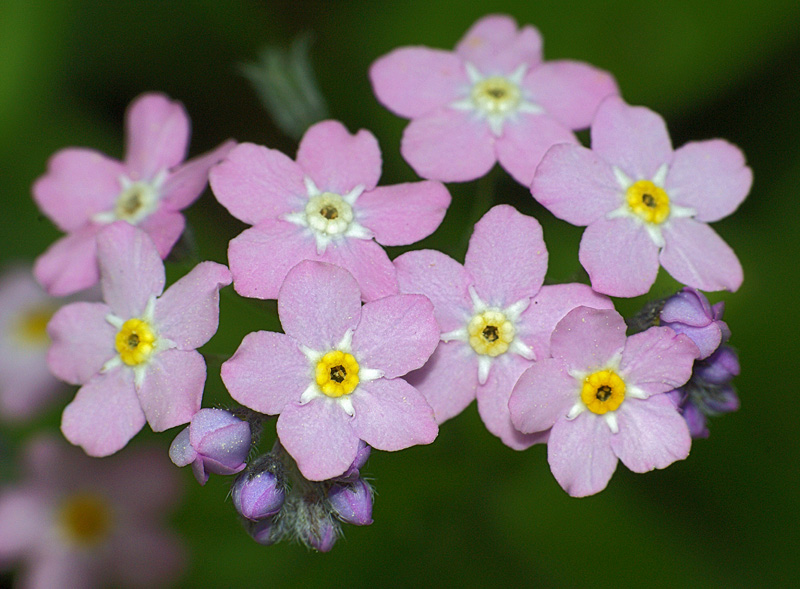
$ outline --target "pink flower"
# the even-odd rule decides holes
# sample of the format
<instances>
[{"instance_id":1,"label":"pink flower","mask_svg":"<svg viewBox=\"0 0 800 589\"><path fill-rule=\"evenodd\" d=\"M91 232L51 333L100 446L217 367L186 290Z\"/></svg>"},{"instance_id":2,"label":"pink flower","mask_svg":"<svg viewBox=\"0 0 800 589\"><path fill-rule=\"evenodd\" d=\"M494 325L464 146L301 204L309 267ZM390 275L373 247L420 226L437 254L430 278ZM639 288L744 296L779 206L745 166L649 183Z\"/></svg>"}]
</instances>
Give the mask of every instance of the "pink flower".
<instances>
[{"instance_id":1,"label":"pink flower","mask_svg":"<svg viewBox=\"0 0 800 589\"><path fill-rule=\"evenodd\" d=\"M703 290L738 289L743 280L742 268L734 252L707 224L733 213L748 193L753 180L740 149L720 139L689 143L674 151L663 118L645 107L630 107L618 97L609 97L599 108L591 129L592 150L575 145L556 145L549 150L538 167L532 185L533 196L555 215L575 225L588 226L582 237L579 253L581 263L589 274L594 289L609 295L630 297L647 293L656 278L660 263L678 282Z\"/></svg>"},{"instance_id":2,"label":"pink flower","mask_svg":"<svg viewBox=\"0 0 800 589\"><path fill-rule=\"evenodd\" d=\"M432 411L420 393L400 377L425 364L436 346L439 332L430 301L421 295L393 295L361 305L361 295L358 284L351 274L338 266L304 260L289 272L278 296L278 311L285 334L262 331L248 334L232 358L222 365L222 379L234 399L253 410L270 415L278 414L277 431L281 444L295 460L304 478L316 481L334 478L348 471L358 454L362 441L379 450L396 451L413 445L431 443L439 432Z\"/></svg>"},{"instance_id":3,"label":"pink flower","mask_svg":"<svg viewBox=\"0 0 800 589\"><path fill-rule=\"evenodd\" d=\"M655 327L626 338L624 319L613 310L600 310L580 307L571 311L556 326L551 339L551 356L534 363L517 381L509 402L512 423L523 433L543 432L551 428L548 444L548 460L553 474L561 486L572 496L591 495L604 489L616 468L618 458L633 472L645 472L666 466L689 455L691 439L687 425L666 393L686 383L691 376L693 363L700 351L686 335L678 334L668 327Z\"/></svg>"},{"instance_id":4,"label":"pink flower","mask_svg":"<svg viewBox=\"0 0 800 589\"><path fill-rule=\"evenodd\" d=\"M235 290L243 296L267 299L275 299L288 270L305 259L329 262L345 268L357 279L365 302L397 293L395 270L381 245L409 245L429 235L439 226L450 203L450 194L439 182L416 182L376 188L381 172L381 154L375 137L365 129L352 136L338 121L324 121L309 128L299 146L296 163L278 151L251 144L241 144L231 151L226 160L211 171L210 181L214 194L233 216L253 226L231 241L228 252Z\"/></svg>"},{"instance_id":5,"label":"pink flower","mask_svg":"<svg viewBox=\"0 0 800 589\"><path fill-rule=\"evenodd\" d=\"M189 119L182 105L160 94L144 94L131 103L126 116L127 138L126 159L121 162L87 148L69 148L59 151L50 159L47 172L33 184L33 197L40 209L66 234L37 259L34 270L37 279L50 294L57 296L73 293L95 284L99 278L96 257L96 236L107 224L123 219L148 233L155 243L161 257L165 258L184 230L185 220L180 211L196 200L206 186L209 168L222 159L235 143L228 141L206 154L184 163L189 139Z\"/></svg>"},{"instance_id":6,"label":"pink flower","mask_svg":"<svg viewBox=\"0 0 800 589\"><path fill-rule=\"evenodd\" d=\"M509 205L499 205L489 210L475 226L463 266L444 254L433 250L411 251L395 259L401 292L425 294L433 303L437 320L442 330L441 341L429 362L421 369L410 374L407 380L422 392L434 410L437 422L441 423L463 411L477 395L478 409L487 429L512 448L521 450L546 439L546 434L523 435L512 426L508 410L508 400L516 380L535 360L549 356L550 334L560 319L571 309L580 305L611 308L608 298L593 293L588 286L577 284L542 286L547 266L547 254L541 227L536 219L521 214Z\"/></svg>"},{"instance_id":7,"label":"pink flower","mask_svg":"<svg viewBox=\"0 0 800 589\"><path fill-rule=\"evenodd\" d=\"M402 155L420 176L447 182L467 181L485 175L497 161L520 183L529 186L536 166L547 149L555 143L578 143L571 130L588 127L602 98L619 92L612 76L587 64L565 60L542 63L542 41L538 30L528 25L519 30L513 18L502 15L489 15L476 22L452 52L422 47L402 47L378 59L370 68L370 78L378 100L397 115L412 119L404 133L401 148Z\"/></svg>"},{"instance_id":8,"label":"pink flower","mask_svg":"<svg viewBox=\"0 0 800 589\"><path fill-rule=\"evenodd\" d=\"M101 281L105 303L75 303L61 308L48 324L48 332L53 342L48 355L48 363L53 373L66 382L82 385L75 398L64 410L61 427L68 440L82 446L91 456L105 456L118 451L148 422L154 431L161 431L188 422L199 409L206 376L205 361L196 348L206 343L217 330L219 315L219 289L231 283L230 273L224 265L204 261L164 292L165 278L164 267L154 243L146 234L125 222L116 222L98 235L97 242Z\"/></svg>"},{"instance_id":9,"label":"pink flower","mask_svg":"<svg viewBox=\"0 0 800 589\"><path fill-rule=\"evenodd\" d=\"M27 476L20 484L0 489L0 563L4 566L21 563L17 585L25 587L68 587L75 589L100 586L147 587L167 585L175 581L185 567L185 554L179 539L159 522L174 507L179 492L177 475L161 450L138 448L104 461L89 459L83 453L47 437L40 437L29 443L24 458Z\"/></svg>"}]
</instances>

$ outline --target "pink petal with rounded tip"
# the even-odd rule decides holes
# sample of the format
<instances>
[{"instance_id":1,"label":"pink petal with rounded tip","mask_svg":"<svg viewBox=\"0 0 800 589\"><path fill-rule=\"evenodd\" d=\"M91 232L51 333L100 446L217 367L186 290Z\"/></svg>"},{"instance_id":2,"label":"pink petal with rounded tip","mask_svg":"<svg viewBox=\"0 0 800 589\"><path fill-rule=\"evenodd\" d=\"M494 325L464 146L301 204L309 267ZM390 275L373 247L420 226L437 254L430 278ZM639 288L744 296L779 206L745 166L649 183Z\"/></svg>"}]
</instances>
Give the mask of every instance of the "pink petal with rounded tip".
<instances>
[{"instance_id":1,"label":"pink petal with rounded tip","mask_svg":"<svg viewBox=\"0 0 800 589\"><path fill-rule=\"evenodd\" d=\"M420 118L412 120L403 133L401 148L402 156L421 177L446 182L462 182L478 178L486 174L495 165L494 141L487 123L472 113L445 107Z\"/></svg>"},{"instance_id":2,"label":"pink petal with rounded tip","mask_svg":"<svg viewBox=\"0 0 800 589\"><path fill-rule=\"evenodd\" d=\"M335 347L348 330L355 330L361 317L361 296L358 284L351 274L343 268L330 264L311 261L303 261L290 270L281 288L278 300L278 312L284 332L298 342L316 351L325 352Z\"/></svg>"},{"instance_id":3,"label":"pink petal with rounded tip","mask_svg":"<svg viewBox=\"0 0 800 589\"><path fill-rule=\"evenodd\" d=\"M691 438L686 422L666 395L656 395L646 400L637 399L625 400L617 411L619 433L610 438L611 447L615 453L630 470L640 473L648 472L656 468L664 468L675 461L684 459L688 456L691 445Z\"/></svg>"},{"instance_id":4,"label":"pink petal with rounded tip","mask_svg":"<svg viewBox=\"0 0 800 589\"><path fill-rule=\"evenodd\" d=\"M451 202L451 197L446 187L439 182L423 181L380 187L362 194L358 199L356 205L358 222L372 231L377 242L387 246L408 245L416 242L432 234L440 225Z\"/></svg>"},{"instance_id":5,"label":"pink petal with rounded tip","mask_svg":"<svg viewBox=\"0 0 800 589\"><path fill-rule=\"evenodd\" d=\"M685 335L677 335L670 327L652 327L643 332L633 335L627 339L620 366L620 373L626 383L637 386L648 396L669 391L684 385L691 377L694 360L700 353L696 345Z\"/></svg>"},{"instance_id":6,"label":"pink petal with rounded tip","mask_svg":"<svg viewBox=\"0 0 800 589\"><path fill-rule=\"evenodd\" d=\"M160 256L163 260L167 257L185 229L185 218L180 212L172 211L162 207L151 214L137 225L139 228L148 234L153 241Z\"/></svg>"},{"instance_id":7,"label":"pink petal with rounded tip","mask_svg":"<svg viewBox=\"0 0 800 589\"><path fill-rule=\"evenodd\" d=\"M626 325L622 317L613 309L601 310L585 307L578 307L567 314L556 326L551 339L551 349L553 357L564 360L568 370L589 371L605 367L609 360L623 351L626 339Z\"/></svg>"},{"instance_id":8,"label":"pink petal with rounded tip","mask_svg":"<svg viewBox=\"0 0 800 589\"><path fill-rule=\"evenodd\" d=\"M216 333L219 322L219 292L221 288L230 284L233 279L228 268L220 264L206 261L199 264L186 275L170 286L156 302L154 319L160 336L171 340L177 344L178 349L185 350L195 349L203 345Z\"/></svg>"},{"instance_id":9,"label":"pink petal with rounded tip","mask_svg":"<svg viewBox=\"0 0 800 589\"><path fill-rule=\"evenodd\" d=\"M223 160L236 144L234 141L230 140L223 143L211 151L190 160L181 165L170 174L165 181L161 191L163 204L173 210L182 210L194 202L202 193L207 185L210 169L216 164Z\"/></svg>"},{"instance_id":10,"label":"pink petal with rounded tip","mask_svg":"<svg viewBox=\"0 0 800 589\"><path fill-rule=\"evenodd\" d=\"M552 427L559 418L565 418L576 401L580 385L575 378L568 374L566 365L561 359L547 358L533 363L528 369L524 371L513 386L513 391L508 402L510 417L513 426L521 432L528 433L545 431Z\"/></svg>"},{"instance_id":11,"label":"pink petal with rounded tip","mask_svg":"<svg viewBox=\"0 0 800 589\"><path fill-rule=\"evenodd\" d=\"M402 379L382 379L361 383L352 398L355 415L352 422L353 431L365 442L378 450L391 451L401 450L414 445L432 443L439 433L433 412L421 393Z\"/></svg>"},{"instance_id":12,"label":"pink petal with rounded tip","mask_svg":"<svg viewBox=\"0 0 800 589\"><path fill-rule=\"evenodd\" d=\"M380 245L373 240L355 239L348 238L333 243L327 249L324 255L316 259L345 268L354 276L360 287L362 299L366 302L392 295L399 292L395 268L385 251Z\"/></svg>"},{"instance_id":13,"label":"pink petal with rounded tip","mask_svg":"<svg viewBox=\"0 0 800 589\"><path fill-rule=\"evenodd\" d=\"M104 299L113 313L124 320L141 316L145 309L150 298L162 294L165 282L164 265L152 241L147 234L124 221L118 221L106 227L97 237L97 253L101 276L101 283Z\"/></svg>"},{"instance_id":14,"label":"pink petal with rounded tip","mask_svg":"<svg viewBox=\"0 0 800 589\"><path fill-rule=\"evenodd\" d=\"M743 279L743 271L737 256L730 247L712 228L705 224L691 219L673 219L663 226L665 245L660 254L660 263L673 278L684 284L706 291L728 290L734 292L741 286Z\"/></svg>"},{"instance_id":15,"label":"pink petal with rounded tip","mask_svg":"<svg viewBox=\"0 0 800 589\"><path fill-rule=\"evenodd\" d=\"M232 398L243 405L261 413L272 415L281 413L288 404L299 400L302 394L313 381L312 368L295 340L285 334L261 331L246 335L234 355L221 365L221 377Z\"/></svg>"},{"instance_id":16,"label":"pink petal with rounded tip","mask_svg":"<svg viewBox=\"0 0 800 589\"><path fill-rule=\"evenodd\" d=\"M134 388L133 371L127 367L119 367L94 378L79 389L74 400L64 410L61 423L62 434L72 443L81 446L89 456L100 457L111 455L123 448L128 442L144 425L146 420Z\"/></svg>"},{"instance_id":17,"label":"pink petal with rounded tip","mask_svg":"<svg viewBox=\"0 0 800 589\"><path fill-rule=\"evenodd\" d=\"M190 124L188 116L182 104L176 101L172 101L164 95L151 93L142 95L131 103L126 114L126 126L127 142L125 162L132 180L151 180L160 170L168 170L184 160L189 142Z\"/></svg>"},{"instance_id":18,"label":"pink petal with rounded tip","mask_svg":"<svg viewBox=\"0 0 800 589\"><path fill-rule=\"evenodd\" d=\"M619 168L634 182L644 179L651 180L660 167L671 162L673 154L671 141L663 118L648 108L628 106L619 96L610 96L603 101L597 111L591 130L591 149L610 164Z\"/></svg>"},{"instance_id":19,"label":"pink petal with rounded tip","mask_svg":"<svg viewBox=\"0 0 800 589\"><path fill-rule=\"evenodd\" d=\"M293 403L287 406L278 418L277 431L281 443L295 460L299 469L305 478L314 481L327 480L343 474L350 466L356 457L359 446L359 439L354 430L352 418L334 401L326 398L317 398L303 405Z\"/></svg>"},{"instance_id":20,"label":"pink petal with rounded tip","mask_svg":"<svg viewBox=\"0 0 800 589\"><path fill-rule=\"evenodd\" d=\"M464 268L474 279L475 289L482 300L489 305L502 308L535 295L542 286L547 267L548 255L541 226L535 218L523 215L510 205L497 205L489 210L475 225L465 258Z\"/></svg>"},{"instance_id":21,"label":"pink petal with rounded tip","mask_svg":"<svg viewBox=\"0 0 800 589\"><path fill-rule=\"evenodd\" d=\"M36 279L43 288L52 296L65 296L73 294L95 285L99 279L99 272L96 256L96 236L102 226L89 224L76 231L65 236L50 245L46 251L35 260L33 271Z\"/></svg>"},{"instance_id":22,"label":"pink petal with rounded tip","mask_svg":"<svg viewBox=\"0 0 800 589\"><path fill-rule=\"evenodd\" d=\"M659 249L641 224L633 219L624 217L611 219L599 219L588 226L582 237L579 249L579 261L590 276L592 287L595 291L612 296L625 297L637 296L647 293L654 282L659 268L658 253Z\"/></svg>"},{"instance_id":23,"label":"pink petal with rounded tip","mask_svg":"<svg viewBox=\"0 0 800 589\"><path fill-rule=\"evenodd\" d=\"M200 409L203 391L206 378L206 366L204 358L199 352L170 349L155 354L146 365L146 373L141 386L137 391L142 409L153 431L158 432L189 422L194 414Z\"/></svg>"},{"instance_id":24,"label":"pink petal with rounded tip","mask_svg":"<svg viewBox=\"0 0 800 589\"><path fill-rule=\"evenodd\" d=\"M525 26L522 30L518 30L516 21L510 16L497 14L486 16L474 23L457 44L455 51L462 59L474 65L486 75L502 73L509 74L521 64L526 64L531 67L536 65L541 61L542 43L541 34L531 26Z\"/></svg>"},{"instance_id":25,"label":"pink petal with rounded tip","mask_svg":"<svg viewBox=\"0 0 800 589\"><path fill-rule=\"evenodd\" d=\"M48 532L51 524L48 511L45 507L48 498L42 496L41 492L29 488L5 488L0 498L0 563L7 564L25 556L29 552L35 550L37 545Z\"/></svg>"},{"instance_id":26,"label":"pink petal with rounded tip","mask_svg":"<svg viewBox=\"0 0 800 589\"><path fill-rule=\"evenodd\" d=\"M197 459L198 455L197 451L192 447L190 439L190 428L187 426L175 437L170 447L169 452L170 459L176 466L183 467L192 463ZM200 480L207 482L208 476L206 472L201 472ZM200 465L202 468L202 460Z\"/></svg>"},{"instance_id":27,"label":"pink petal with rounded tip","mask_svg":"<svg viewBox=\"0 0 800 589\"><path fill-rule=\"evenodd\" d=\"M612 434L605 420L585 410L573 420L559 419L552 428L548 442L548 461L553 475L564 490L573 497L581 497L598 493L606 487L616 469L618 460L611 448Z\"/></svg>"},{"instance_id":28,"label":"pink petal with rounded tip","mask_svg":"<svg viewBox=\"0 0 800 589\"><path fill-rule=\"evenodd\" d=\"M80 559L75 557L75 553L61 547L61 549L40 550L41 556L33 562L31 566L22 569L18 581L20 587L91 587L95 581L96 573L92 570L97 565L87 558Z\"/></svg>"},{"instance_id":29,"label":"pink petal with rounded tip","mask_svg":"<svg viewBox=\"0 0 800 589\"><path fill-rule=\"evenodd\" d=\"M303 180L304 173L300 166L282 152L250 143L242 143L233 148L222 162L212 168L209 174L210 185L217 200L236 218L246 223L254 225L267 219L275 219L281 215L303 209L308 198L307 190Z\"/></svg>"},{"instance_id":30,"label":"pink petal with rounded tip","mask_svg":"<svg viewBox=\"0 0 800 589\"><path fill-rule=\"evenodd\" d=\"M382 161L380 149L377 140L373 134L363 129L351 135L344 125L337 121L329 120L315 124L307 130L299 145L296 161L306 175L310 176L319 190L343 195L360 185L366 190L371 190L376 186L381 174Z\"/></svg>"},{"instance_id":31,"label":"pink petal with rounded tip","mask_svg":"<svg viewBox=\"0 0 800 589\"><path fill-rule=\"evenodd\" d=\"M379 58L370 66L369 75L375 95L384 106L401 117L410 118L418 117L457 100L461 94L460 89L467 86L469 82L462 59L452 52L422 47L401 47Z\"/></svg>"},{"instance_id":32,"label":"pink petal with rounded tip","mask_svg":"<svg viewBox=\"0 0 800 589\"><path fill-rule=\"evenodd\" d=\"M106 317L110 312L110 308L102 303L77 302L60 308L52 317L47 327L48 335L52 343L47 353L48 367L57 377L71 384L84 384L102 369L104 364L116 355L115 340L117 329L106 321Z\"/></svg>"},{"instance_id":33,"label":"pink petal with rounded tip","mask_svg":"<svg viewBox=\"0 0 800 589\"><path fill-rule=\"evenodd\" d=\"M49 160L47 172L36 180L32 188L33 198L40 209L64 232L71 232L77 230L89 222L93 215L113 208L117 197L121 191L120 177L126 174L122 163L94 150L79 148L68 148L58 152Z\"/></svg>"}]
</instances>

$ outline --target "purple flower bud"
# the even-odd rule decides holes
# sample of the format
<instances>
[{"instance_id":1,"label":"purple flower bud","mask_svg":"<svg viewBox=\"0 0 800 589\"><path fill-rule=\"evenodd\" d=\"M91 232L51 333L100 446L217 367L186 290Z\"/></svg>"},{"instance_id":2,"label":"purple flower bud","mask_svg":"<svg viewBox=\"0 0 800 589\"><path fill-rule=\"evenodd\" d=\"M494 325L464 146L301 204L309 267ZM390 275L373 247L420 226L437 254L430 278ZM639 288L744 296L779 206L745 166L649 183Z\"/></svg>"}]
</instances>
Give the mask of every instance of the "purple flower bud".
<instances>
[{"instance_id":1,"label":"purple flower bud","mask_svg":"<svg viewBox=\"0 0 800 589\"><path fill-rule=\"evenodd\" d=\"M696 364L694 368L694 378L699 379L711 384L718 385L727 385L734 377L739 375L740 371L740 367L737 354L733 349L728 346L722 346L705 360Z\"/></svg>"},{"instance_id":2,"label":"purple flower bud","mask_svg":"<svg viewBox=\"0 0 800 589\"><path fill-rule=\"evenodd\" d=\"M259 544L266 546L272 545L280 539L275 532L276 530L274 519L270 517L257 521L251 521L247 520L246 525L247 530L251 537Z\"/></svg>"},{"instance_id":3,"label":"purple flower bud","mask_svg":"<svg viewBox=\"0 0 800 589\"><path fill-rule=\"evenodd\" d=\"M678 333L684 333L697 345L701 353L700 359L708 357L723 343L730 337L730 331L726 323L720 319L724 310L724 306L721 302L712 307L705 295L693 288L686 287L681 291L677 293L666 301L660 313L660 324L671 328Z\"/></svg>"},{"instance_id":4,"label":"purple flower bud","mask_svg":"<svg viewBox=\"0 0 800 589\"><path fill-rule=\"evenodd\" d=\"M199 483L203 486L207 481L210 473L229 475L242 471L246 466L245 462L250 449L251 441L250 427L248 423L237 418L226 410L205 408L198 411L192 418L189 427L180 432L171 445L169 453L173 462L180 467L190 464Z\"/></svg>"},{"instance_id":5,"label":"purple flower bud","mask_svg":"<svg viewBox=\"0 0 800 589\"><path fill-rule=\"evenodd\" d=\"M312 532L308 534L307 542L309 546L320 552L327 552L331 550L338 538L339 527L335 522L328 518L324 518L317 522L317 528Z\"/></svg>"},{"instance_id":6,"label":"purple flower bud","mask_svg":"<svg viewBox=\"0 0 800 589\"><path fill-rule=\"evenodd\" d=\"M285 499L285 492L283 486L274 472L269 469L265 469L257 472L249 471L239 476L234 482L231 492L233 503L238 513L250 520L255 521L263 519L273 515L280 511Z\"/></svg>"},{"instance_id":7,"label":"purple flower bud","mask_svg":"<svg viewBox=\"0 0 800 589\"><path fill-rule=\"evenodd\" d=\"M687 403L683 405L681 412L683 417L687 424L692 438L709 438L709 431L706 424L707 422L707 417L698 407L691 403Z\"/></svg>"},{"instance_id":8,"label":"purple flower bud","mask_svg":"<svg viewBox=\"0 0 800 589\"><path fill-rule=\"evenodd\" d=\"M360 470L366 463L370 455L371 447L362 440L359 440L359 445L356 457L346 472L333 480L339 481L352 482L357 480L360 475Z\"/></svg>"},{"instance_id":9,"label":"purple flower bud","mask_svg":"<svg viewBox=\"0 0 800 589\"><path fill-rule=\"evenodd\" d=\"M373 500L371 486L359 477L353 484L335 484L328 490L328 499L331 506L341 520L354 525L369 525L373 522L372 517Z\"/></svg>"}]
</instances>

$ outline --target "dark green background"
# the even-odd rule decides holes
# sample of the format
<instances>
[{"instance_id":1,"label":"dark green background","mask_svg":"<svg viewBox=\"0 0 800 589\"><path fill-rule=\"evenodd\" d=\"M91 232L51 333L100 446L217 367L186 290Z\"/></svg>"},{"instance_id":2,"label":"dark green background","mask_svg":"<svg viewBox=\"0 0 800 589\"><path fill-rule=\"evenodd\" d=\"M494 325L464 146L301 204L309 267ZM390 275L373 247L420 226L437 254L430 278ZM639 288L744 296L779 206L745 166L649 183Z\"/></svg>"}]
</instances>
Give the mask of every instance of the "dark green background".
<instances>
[{"instance_id":1,"label":"dark green background","mask_svg":"<svg viewBox=\"0 0 800 589\"><path fill-rule=\"evenodd\" d=\"M738 293L712 296L727 303L726 317L741 358L742 374L737 380L743 409L712 423L711 439L697 441L688 460L641 477L620 466L605 492L583 500L569 498L550 475L543 446L515 453L484 430L474 406L443 426L435 444L392 454L376 452L366 467L378 490L372 527L350 528L330 554L314 554L297 545L257 546L242 530L226 497L228 481L218 476L201 489L186 469L187 498L174 518L193 554L183 586L401 585L598 585L700 586L787 585L796 578L798 503L797 299L798 219L800 64L800 5L794 0L706 0L563 2L423 0L405 1L275 2L199 0L182 2L3 1L0 8L0 261L33 259L59 234L30 201L29 188L55 150L71 145L91 146L121 158L123 113L128 102L142 91L159 90L183 101L193 121L192 155L203 152L228 137L277 147L293 155L296 146L275 127L235 65L255 58L262 44L287 44L300 31L314 32L313 60L333 115L353 130L363 127L376 133L384 153L383 185L417 179L397 152L404 122L376 103L366 77L369 63L397 46L418 44L450 49L473 22L489 12L505 12L538 27L544 36L545 58L578 58L614 72L628 103L646 105L665 116L676 147L690 140L724 137L742 147L756 176L751 195L736 214L714 226L740 255L746 280ZM552 261L547 278L561 283L580 275L576 248L582 231L564 224L536 205L525 190L496 170L489 183L494 202L509 202L541 220ZM222 302L222 328L205 351L229 355L249 330L275 327L272 304L238 299L228 288ZM206 194L187 214L202 258L225 262L225 243L243 228ZM462 259L471 225L490 204L472 205L477 184L451 185L454 200L443 227L422 245L440 248ZM32 425L4 429L12 448L28 433L57 425L61 406ZM227 399L212 361L205 406ZM173 433L154 435L147 431L132 442L155 441L167 448ZM677 287L663 272L653 292L660 297ZM642 301L622 301L620 311L630 313ZM173 279L192 267L188 261L170 272Z\"/></svg>"}]
</instances>

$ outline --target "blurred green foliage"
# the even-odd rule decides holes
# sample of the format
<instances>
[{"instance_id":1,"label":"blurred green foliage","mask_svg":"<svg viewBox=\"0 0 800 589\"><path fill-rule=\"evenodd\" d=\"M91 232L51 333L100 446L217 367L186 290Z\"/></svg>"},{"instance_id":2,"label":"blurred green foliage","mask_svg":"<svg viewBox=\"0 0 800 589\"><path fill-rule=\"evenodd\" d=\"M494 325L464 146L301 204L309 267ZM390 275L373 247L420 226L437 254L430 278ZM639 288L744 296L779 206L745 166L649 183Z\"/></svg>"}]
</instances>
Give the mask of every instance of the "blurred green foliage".
<instances>
[{"instance_id":1,"label":"blurred green foliage","mask_svg":"<svg viewBox=\"0 0 800 589\"><path fill-rule=\"evenodd\" d=\"M666 116L676 147L689 140L722 136L743 148L756 175L752 194L736 214L714 226L739 254L747 277L739 293L714 295L727 303L726 317L741 357L741 412L713 421L711 439L696 442L689 460L641 477L621 466L605 492L585 500L570 499L550 476L543 447L516 453L485 431L474 407L444 425L435 444L392 454L375 452L367 468L378 490L372 527L347 529L347 536L328 554L314 554L294 545L258 546L242 531L227 496L229 481L217 476L201 489L186 470L187 494L175 520L193 554L183 586L483 586L709 586L788 585L797 575L799 461L796 456L800 410L792 397L798 348L794 308L799 287L797 274L800 152L794 145L800 131L800 4L791 0L708 0L531 2L526 0L271 1L192 1L4 0L0 5L0 173L3 209L0 219L0 261L31 260L59 235L31 202L29 188L55 150L71 145L90 146L120 158L124 108L138 93L157 89L183 101L193 122L192 155L207 150L228 137L269 145L293 155L296 146L270 119L238 66L255 60L264 45L285 45L303 31L313 33L312 58L332 114L353 130L367 127L379 137L384 157L383 185L417 179L397 151L405 122L382 108L372 96L367 75L370 62L399 45L425 45L450 49L473 22L486 13L503 12L538 27L545 38L545 57L581 59L614 72L627 102L646 105ZM580 275L577 251L581 230L565 225L536 205L525 190L496 170L489 181L494 202L508 202L541 220L551 256L550 281L568 281ZM222 330L205 349L212 354L230 354L249 331L277 328L273 303L240 299L228 288L222 299ZM243 228L206 194L187 214L202 258L225 262L226 242ZM489 206L471 204L475 183L451 186L455 200L441 230L423 243L462 258L471 226ZM11 447L36 428L57 427L60 406L34 425L5 428ZM205 406L227 401L216 363L211 361ZM173 436L143 432L133 443L156 440L166 449ZM662 296L677 286L662 272L653 293ZM187 261L169 272L173 280L193 265ZM640 301L620 301L622 312L635 311Z\"/></svg>"}]
</instances>

